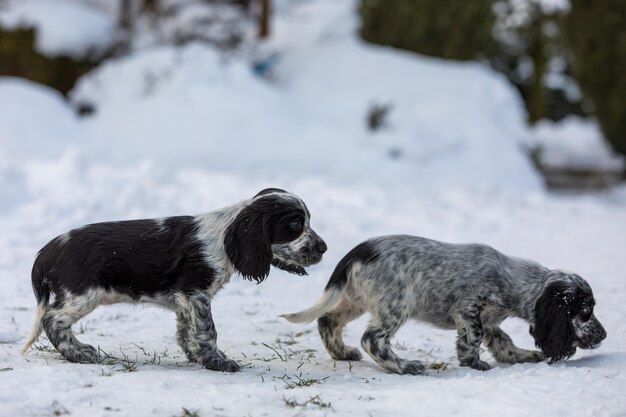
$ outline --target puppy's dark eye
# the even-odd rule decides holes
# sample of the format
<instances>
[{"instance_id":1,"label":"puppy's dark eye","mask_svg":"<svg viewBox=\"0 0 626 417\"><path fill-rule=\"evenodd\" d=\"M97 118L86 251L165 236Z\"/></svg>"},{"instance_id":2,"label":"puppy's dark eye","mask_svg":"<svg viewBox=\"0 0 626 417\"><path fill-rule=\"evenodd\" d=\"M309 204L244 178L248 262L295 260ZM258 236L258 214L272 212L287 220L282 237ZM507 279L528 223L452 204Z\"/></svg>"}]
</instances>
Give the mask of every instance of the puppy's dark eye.
<instances>
[{"instance_id":1,"label":"puppy's dark eye","mask_svg":"<svg viewBox=\"0 0 626 417\"><path fill-rule=\"evenodd\" d=\"M586 306L581 309L579 313L579 317L585 322L589 320L593 312L592 307Z\"/></svg>"},{"instance_id":2,"label":"puppy's dark eye","mask_svg":"<svg viewBox=\"0 0 626 417\"><path fill-rule=\"evenodd\" d=\"M292 220L288 225L289 228L294 231L299 231L302 229L303 225L301 220L299 219L294 219L296 220Z\"/></svg>"}]
</instances>

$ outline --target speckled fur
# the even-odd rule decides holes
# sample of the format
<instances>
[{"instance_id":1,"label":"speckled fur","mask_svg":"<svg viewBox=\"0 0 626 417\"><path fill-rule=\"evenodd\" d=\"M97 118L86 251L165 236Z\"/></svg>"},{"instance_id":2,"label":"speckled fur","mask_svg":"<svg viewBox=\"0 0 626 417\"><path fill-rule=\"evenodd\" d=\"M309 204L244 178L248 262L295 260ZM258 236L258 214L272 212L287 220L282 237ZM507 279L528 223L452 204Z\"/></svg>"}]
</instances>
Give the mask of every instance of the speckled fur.
<instances>
[{"instance_id":1,"label":"speckled fur","mask_svg":"<svg viewBox=\"0 0 626 417\"><path fill-rule=\"evenodd\" d=\"M479 348L483 342L497 361L508 363L537 362L547 357L557 360L570 356L574 347L593 348L607 335L593 314L582 324L579 314L584 305L593 308L594 300L588 283L578 275L549 269L531 261L507 256L484 244L450 244L408 235L375 237L360 244L341 260L330 279L320 300L310 309L282 316L291 322L308 322L318 318L318 327L323 343L332 357L338 360L358 360L361 356L358 349L344 345L341 334L344 326L367 311L373 316L361 340L361 346L378 364L388 371L403 374L421 374L426 368L420 361L408 361L397 356L391 348L390 339L409 318L429 323L438 327L457 330L457 354L461 365L488 371L489 365L479 357ZM518 317L530 323L531 332L544 352L517 348L499 325L506 317Z\"/></svg>"}]
</instances>

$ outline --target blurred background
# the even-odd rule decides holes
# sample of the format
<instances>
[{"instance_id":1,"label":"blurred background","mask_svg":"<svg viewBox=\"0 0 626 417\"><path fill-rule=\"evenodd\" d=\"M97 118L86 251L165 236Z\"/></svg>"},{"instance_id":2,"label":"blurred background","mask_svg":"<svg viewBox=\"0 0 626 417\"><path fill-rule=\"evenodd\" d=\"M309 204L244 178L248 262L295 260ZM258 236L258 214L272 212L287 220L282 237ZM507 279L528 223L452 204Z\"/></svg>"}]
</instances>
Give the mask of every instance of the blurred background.
<instances>
[{"instance_id":1,"label":"blurred background","mask_svg":"<svg viewBox=\"0 0 626 417\"><path fill-rule=\"evenodd\" d=\"M623 181L626 146L626 76L626 8L621 0L479 0L468 2L421 0L359 1L292 0L0 0L0 61L2 120L0 152L10 160L13 154L48 157L72 146L83 157L128 162L152 160L165 167L197 165L216 170L275 175L283 169L296 169L302 174L359 179L366 164L383 165L367 174L367 182L384 184L411 175L421 189L441 185L501 185L510 178L537 172L535 180L554 190L602 189ZM434 175L447 177L429 185Z\"/></svg>"},{"instance_id":2,"label":"blurred background","mask_svg":"<svg viewBox=\"0 0 626 417\"><path fill-rule=\"evenodd\" d=\"M626 176L626 5L619 0L0 0L0 284L0 377L12 379L0 393L0 415L112 415L186 415L184 409L201 409L200 415L282 415L306 410L312 414L404 416L411 405L441 415L621 415L626 407L623 391L626 372L626 279ZM401 355L434 363L430 377L410 379L383 374L369 360L349 365L332 361L322 347L314 324L297 327L277 318L280 313L297 311L317 299L338 260L359 242L374 235L408 233L453 242L485 242L510 255L534 259L547 266L576 271L591 283L597 303L596 313L610 335L598 351L579 352L570 364L501 366L480 377L458 366L451 332L411 323L402 328L394 342ZM175 323L171 312L118 305L98 309L78 324L79 338L127 360L127 366L73 365L63 362L44 338L25 360L18 350L33 321L35 303L29 277L35 253L51 238L83 224L101 221L202 213L251 197L264 187L281 187L302 196L312 214L312 226L330 246L321 263L309 269L310 277L295 277L276 270L258 287L235 276L212 305L222 350L246 367L240 375L218 375L187 364L175 341ZM520 347L533 348L526 323L508 319L504 327ZM366 317L346 329L347 343L358 346ZM291 390L304 379L316 384Z\"/></svg>"}]
</instances>

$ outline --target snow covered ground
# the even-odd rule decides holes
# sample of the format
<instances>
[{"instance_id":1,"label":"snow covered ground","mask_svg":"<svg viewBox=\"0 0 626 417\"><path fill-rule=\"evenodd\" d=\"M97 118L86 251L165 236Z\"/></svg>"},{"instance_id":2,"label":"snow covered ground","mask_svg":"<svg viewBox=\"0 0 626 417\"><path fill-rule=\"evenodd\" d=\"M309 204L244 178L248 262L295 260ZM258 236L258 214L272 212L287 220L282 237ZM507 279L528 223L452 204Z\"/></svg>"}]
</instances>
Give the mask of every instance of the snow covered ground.
<instances>
[{"instance_id":1,"label":"snow covered ground","mask_svg":"<svg viewBox=\"0 0 626 417\"><path fill-rule=\"evenodd\" d=\"M0 296L1 325L0 366L0 415L52 415L60 409L75 415L164 416L181 415L182 407L200 411L200 415L365 415L398 416L422 413L433 415L623 415L625 410L626 330L623 299L626 294L624 246L626 217L622 198L618 203L602 198L551 198L540 193L515 197L506 193L460 190L394 200L381 189L359 190L306 179L280 181L308 201L315 228L331 247L322 264L310 269L310 277L295 277L275 270L264 284L257 285L235 278L216 298L214 310L221 348L246 367L236 375L215 373L187 363L175 341L174 314L150 307L102 306L75 327L80 338L120 358L129 358L112 365L70 365L52 350L45 339L25 358L18 353L20 343L30 327L35 308L29 280L29 270L34 253L46 240L72 226L101 219L195 212L200 207L210 208L251 195L266 184L198 171L181 174L176 185L162 187L147 166L120 171L107 169L81 170L70 157L54 165L38 165L43 176L62 178L63 185L41 184L42 197L22 204L0 219L2 260L0 278L5 287ZM490 360L495 369L485 373L459 367L454 352L454 333L418 324L405 325L394 340L400 355L422 359L444 369L432 369L427 377L396 376L383 373L369 358L353 364L334 362L323 349L314 325L293 326L277 318L279 313L295 311L318 297L334 265L352 245L368 236L398 232L422 235L449 241L483 241L508 253L533 258L549 266L575 270L590 280L598 303L596 313L610 335L597 351L579 351L573 359L556 365L502 365ZM530 348L532 341L523 322L510 319L505 327L519 345ZM357 347L366 317L348 326L346 340Z\"/></svg>"},{"instance_id":2,"label":"snow covered ground","mask_svg":"<svg viewBox=\"0 0 626 417\"><path fill-rule=\"evenodd\" d=\"M0 77L0 415L177 416L196 409L199 416L365 415L626 416L626 256L626 188L581 196L548 195L522 148L530 135L519 98L503 79L479 64L447 62L362 44L353 35L355 21L349 3L319 0L277 9L275 39L264 49L279 56L271 81L255 77L245 59L221 56L207 46L157 47L108 64L83 78L71 95L73 103L88 101L98 109L92 117L77 119L70 105L50 89L22 80ZM578 352L571 360L557 364L505 365L484 354L494 368L486 373L459 367L454 350L455 333L416 323L407 324L393 340L399 355L424 360L434 366L426 377L387 375L368 358L356 363L334 362L323 349L314 325L295 326L277 318L280 313L295 311L317 299L337 261L354 245L369 236L408 232L451 242L485 242L509 254L536 259L547 266L577 271L591 282L597 302L596 314L609 333L599 350ZM213 307L221 349L245 366L240 374L221 374L188 364L176 343L174 314L148 306L117 305L98 308L74 327L79 338L116 357L101 365L70 365L52 349L45 338L24 358L18 351L33 322L35 302L30 285L30 269L35 253L46 241L70 228L97 221L199 213L247 198L266 186L284 187L303 197L312 212L312 225L330 246L323 261L302 278L274 270L266 282L257 286L236 276L217 297ZM366 113L371 104L392 104L387 126L373 134L365 128ZM533 347L526 323L510 319L504 326L519 346ZM367 321L367 316L347 326L346 341L357 346Z\"/></svg>"}]
</instances>

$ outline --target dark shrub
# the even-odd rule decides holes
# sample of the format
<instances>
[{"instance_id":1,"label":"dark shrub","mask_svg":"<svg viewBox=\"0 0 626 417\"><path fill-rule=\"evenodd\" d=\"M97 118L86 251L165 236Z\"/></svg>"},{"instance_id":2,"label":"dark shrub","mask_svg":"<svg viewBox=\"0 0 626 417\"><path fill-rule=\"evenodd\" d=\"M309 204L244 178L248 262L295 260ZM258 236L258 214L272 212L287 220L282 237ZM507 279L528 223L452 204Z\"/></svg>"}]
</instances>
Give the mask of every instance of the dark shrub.
<instances>
[{"instance_id":1,"label":"dark shrub","mask_svg":"<svg viewBox=\"0 0 626 417\"><path fill-rule=\"evenodd\" d=\"M626 5L623 0L571 0L571 10L564 22L564 31L569 47L574 55L573 66L574 75L585 96L593 102L594 111L606 137L616 151L626 155Z\"/></svg>"},{"instance_id":2,"label":"dark shrub","mask_svg":"<svg viewBox=\"0 0 626 417\"><path fill-rule=\"evenodd\" d=\"M492 31L494 16L491 9L492 0L455 1L427 0L361 0L359 11L361 18L361 36L366 40L378 44L387 45L428 55L461 60L473 59L490 49L492 42Z\"/></svg>"},{"instance_id":3,"label":"dark shrub","mask_svg":"<svg viewBox=\"0 0 626 417\"><path fill-rule=\"evenodd\" d=\"M68 57L47 57L34 50L35 29L21 29L9 30L0 28L0 76L15 76L22 77L51 86L65 94L71 89L78 78L92 68L96 63L86 59L76 59Z\"/></svg>"}]
</instances>

